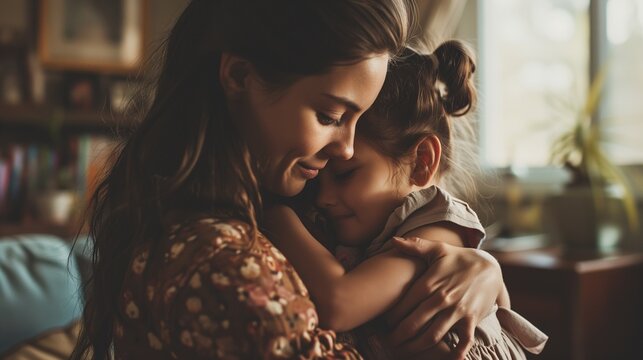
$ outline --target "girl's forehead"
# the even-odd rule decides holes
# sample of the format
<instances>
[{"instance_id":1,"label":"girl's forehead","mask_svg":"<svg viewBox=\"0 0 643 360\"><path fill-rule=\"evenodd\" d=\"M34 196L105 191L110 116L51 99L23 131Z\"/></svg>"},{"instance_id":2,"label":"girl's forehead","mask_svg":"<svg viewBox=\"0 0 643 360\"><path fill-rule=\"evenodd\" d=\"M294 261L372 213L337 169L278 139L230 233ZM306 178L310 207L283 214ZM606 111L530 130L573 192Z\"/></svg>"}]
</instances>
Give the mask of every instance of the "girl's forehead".
<instances>
[{"instance_id":1,"label":"girl's forehead","mask_svg":"<svg viewBox=\"0 0 643 360\"><path fill-rule=\"evenodd\" d=\"M358 136L356 136L354 142L354 152L353 156L349 159L333 159L329 160L328 167L332 170L343 169L357 165L367 162L377 161L379 158L378 154L370 143L362 139Z\"/></svg>"},{"instance_id":2,"label":"girl's forehead","mask_svg":"<svg viewBox=\"0 0 643 360\"><path fill-rule=\"evenodd\" d=\"M354 155L352 159L359 158L357 159L370 158L379 155L379 153L372 142L368 140L362 136L358 132L355 137L354 144Z\"/></svg>"}]
</instances>

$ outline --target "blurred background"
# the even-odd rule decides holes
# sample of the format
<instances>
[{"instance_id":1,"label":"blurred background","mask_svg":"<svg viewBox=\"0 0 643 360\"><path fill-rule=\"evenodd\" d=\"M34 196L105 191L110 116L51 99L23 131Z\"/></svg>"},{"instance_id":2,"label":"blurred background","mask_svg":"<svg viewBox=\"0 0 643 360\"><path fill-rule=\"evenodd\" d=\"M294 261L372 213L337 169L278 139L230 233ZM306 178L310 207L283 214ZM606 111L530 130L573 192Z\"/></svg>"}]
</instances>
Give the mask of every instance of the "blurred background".
<instances>
[{"instance_id":1,"label":"blurred background","mask_svg":"<svg viewBox=\"0 0 643 360\"><path fill-rule=\"evenodd\" d=\"M479 104L469 119L475 123L476 179L480 199L474 205L488 231L485 247L499 260L516 309L550 335L551 340L540 359L637 359L635 346L643 331L643 236L641 232L643 179L643 0L419 0L419 36L430 48L451 37L468 42L477 54L476 80L479 91ZM88 257L81 251L75 259L79 272L75 284L63 279L66 263L56 269L49 245L68 246L79 228L85 206L112 148L136 127L136 118L127 114L129 99L150 77L142 65L159 45L188 0L1 0L0 5L0 319L12 319L16 322L0 321L0 352L18 349L44 331L68 324L79 316L79 306L59 289L77 287ZM24 321L25 304L54 306L52 296L63 301L58 313L32 311L30 321ZM41 275L40 270L55 278L23 286L16 278Z\"/></svg>"}]
</instances>

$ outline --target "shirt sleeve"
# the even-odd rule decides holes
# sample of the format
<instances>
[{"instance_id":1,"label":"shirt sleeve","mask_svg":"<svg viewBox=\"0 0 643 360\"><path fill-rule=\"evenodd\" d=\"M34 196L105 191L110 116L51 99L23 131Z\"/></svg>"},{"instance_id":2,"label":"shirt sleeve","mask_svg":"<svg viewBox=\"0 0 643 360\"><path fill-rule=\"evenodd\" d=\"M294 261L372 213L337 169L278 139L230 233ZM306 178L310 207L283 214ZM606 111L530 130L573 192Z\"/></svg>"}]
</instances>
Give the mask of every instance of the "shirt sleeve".
<instances>
[{"instance_id":1,"label":"shirt sleeve","mask_svg":"<svg viewBox=\"0 0 643 360\"><path fill-rule=\"evenodd\" d=\"M398 236L409 232L423 226L446 221L457 225L462 229L461 233L465 247L478 248L481 244L485 237L485 231L476 213L470 207L467 203L454 197L447 192L438 188L436 195L430 203L419 209L409 216L396 232Z\"/></svg>"},{"instance_id":2,"label":"shirt sleeve","mask_svg":"<svg viewBox=\"0 0 643 360\"><path fill-rule=\"evenodd\" d=\"M201 232L198 236L207 238L209 244L202 248L190 273L177 291L169 309L174 331L173 335L175 352L179 358L218 359L243 358L286 359L290 358L313 359L323 358L360 359L360 355L352 347L337 343L333 332L319 329L317 314L303 283L283 256L270 242L261 235L252 239L244 227L221 223L208 233Z\"/></svg>"}]
</instances>

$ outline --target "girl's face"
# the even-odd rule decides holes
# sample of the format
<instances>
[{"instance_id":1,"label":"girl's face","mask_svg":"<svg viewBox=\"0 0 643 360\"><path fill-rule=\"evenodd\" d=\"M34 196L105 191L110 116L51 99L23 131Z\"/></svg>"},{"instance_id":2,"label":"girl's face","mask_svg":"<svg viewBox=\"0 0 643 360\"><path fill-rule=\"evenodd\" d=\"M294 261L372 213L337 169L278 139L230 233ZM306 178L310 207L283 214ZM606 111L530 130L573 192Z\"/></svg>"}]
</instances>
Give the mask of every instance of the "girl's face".
<instances>
[{"instance_id":1,"label":"girl's face","mask_svg":"<svg viewBox=\"0 0 643 360\"><path fill-rule=\"evenodd\" d=\"M299 79L285 89L276 92L268 90L258 79L249 81L243 110L244 126L253 158L257 160L259 182L267 190L283 196L292 196L298 194L304 187L306 181L315 178L330 159L350 159L353 155L353 143L356 124L358 119L366 109L372 105L383 84L387 69L388 55L376 55L354 64L334 66L329 72L320 75L308 76Z\"/></svg>"},{"instance_id":2,"label":"girl's face","mask_svg":"<svg viewBox=\"0 0 643 360\"><path fill-rule=\"evenodd\" d=\"M327 169L321 172L319 182L320 187L316 202L325 214L336 232L337 239L342 244L352 246L360 245L372 240L381 232L389 216L395 208L401 205L404 199L412 190L411 182L403 179L403 172L395 176L395 165L391 159L380 154L369 144L358 137L355 142L355 153L352 159L331 161Z\"/></svg>"}]
</instances>

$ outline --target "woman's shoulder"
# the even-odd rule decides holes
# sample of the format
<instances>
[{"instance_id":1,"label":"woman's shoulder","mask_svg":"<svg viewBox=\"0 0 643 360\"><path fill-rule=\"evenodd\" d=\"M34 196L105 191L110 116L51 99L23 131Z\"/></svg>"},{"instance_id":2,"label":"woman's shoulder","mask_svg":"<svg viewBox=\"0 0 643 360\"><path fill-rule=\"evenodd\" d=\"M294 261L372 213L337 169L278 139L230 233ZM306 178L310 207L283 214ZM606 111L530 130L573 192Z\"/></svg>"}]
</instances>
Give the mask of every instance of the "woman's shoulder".
<instances>
[{"instance_id":1,"label":"woman's shoulder","mask_svg":"<svg viewBox=\"0 0 643 360\"><path fill-rule=\"evenodd\" d=\"M148 260L149 247L133 264L131 275L124 288L122 311L125 327L116 332L121 345L135 338L121 335L139 325L127 325L133 322L149 322L160 329L159 335L154 335L151 345L154 349L169 347L182 358L223 358L227 356L237 358L292 357L303 355L307 358L336 358L355 359L360 357L352 347L336 342L333 332L318 329L318 317L304 284L282 254L260 232L254 233L249 223L234 219L223 219L206 215L186 217L168 224L162 249L158 257L151 256ZM144 276L146 265L150 271Z\"/></svg>"},{"instance_id":2,"label":"woman's shoulder","mask_svg":"<svg viewBox=\"0 0 643 360\"><path fill-rule=\"evenodd\" d=\"M216 248L231 246L237 248L243 248L249 245L254 235L251 226L246 222L238 219L222 218L207 214L194 214L187 217L181 221L176 221L169 226L168 239L174 244L195 242L202 245L211 245Z\"/></svg>"},{"instance_id":3,"label":"woman's shoulder","mask_svg":"<svg viewBox=\"0 0 643 360\"><path fill-rule=\"evenodd\" d=\"M250 254L257 245L256 239L258 234L253 233L251 226L246 222L237 219L221 218L207 214L190 214L183 217L167 223L160 242L162 251L152 265L158 280L162 282L168 279L185 279L201 267L210 267L214 262L224 267L230 266L246 254Z\"/></svg>"},{"instance_id":4,"label":"woman's shoulder","mask_svg":"<svg viewBox=\"0 0 643 360\"><path fill-rule=\"evenodd\" d=\"M178 349L187 358L195 352L211 359L213 351L227 351L242 358L267 357L288 357L303 354L308 358L325 357L334 358L341 354L348 359L360 357L353 349L336 342L333 333L317 328L318 318L305 286L282 254L259 232L253 234L251 224L235 219L222 219L210 216L197 216L177 224L171 230L170 260L167 264L170 269L175 263L180 267L168 278L170 287L177 286L165 307L174 317L168 320L178 325L181 343ZM218 344L226 343L226 349L219 349L215 346L199 346L198 339L213 339ZM177 245L181 252L176 259L172 260L173 250Z\"/></svg>"}]
</instances>

